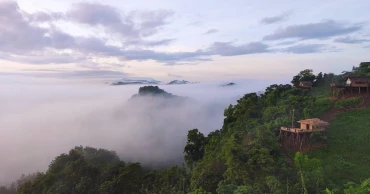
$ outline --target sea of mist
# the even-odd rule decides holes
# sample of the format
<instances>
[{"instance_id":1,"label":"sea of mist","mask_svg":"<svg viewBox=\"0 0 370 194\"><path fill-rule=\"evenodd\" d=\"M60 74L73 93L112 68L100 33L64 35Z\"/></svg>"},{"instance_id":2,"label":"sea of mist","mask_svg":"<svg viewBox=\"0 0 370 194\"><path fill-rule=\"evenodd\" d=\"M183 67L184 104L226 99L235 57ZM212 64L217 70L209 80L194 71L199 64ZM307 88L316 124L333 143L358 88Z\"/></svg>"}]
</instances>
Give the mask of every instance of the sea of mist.
<instances>
[{"instance_id":1,"label":"sea of mist","mask_svg":"<svg viewBox=\"0 0 370 194\"><path fill-rule=\"evenodd\" d=\"M98 148L103 148L116 151L122 160L126 161L139 162L146 166L155 167L182 163L183 157L183 149L186 142L187 131L196 128L206 134L222 127L224 109L230 104L235 104L237 99L246 93L261 91L268 85L282 82L275 80L233 80L237 85L222 88L220 85L228 82L216 82L182 85L159 85L160 88L172 94L192 98L189 102L175 104L170 106L156 106L161 99L148 97L130 104L126 103L130 97L138 92L139 85L112 86L108 84L96 82L75 82L43 78L27 78L20 76L1 76L0 81L0 151L1 155L0 164L0 184L7 184L19 178L21 174L26 174L38 171L45 171L52 160L57 156L68 151L75 146L90 146Z\"/></svg>"}]
</instances>

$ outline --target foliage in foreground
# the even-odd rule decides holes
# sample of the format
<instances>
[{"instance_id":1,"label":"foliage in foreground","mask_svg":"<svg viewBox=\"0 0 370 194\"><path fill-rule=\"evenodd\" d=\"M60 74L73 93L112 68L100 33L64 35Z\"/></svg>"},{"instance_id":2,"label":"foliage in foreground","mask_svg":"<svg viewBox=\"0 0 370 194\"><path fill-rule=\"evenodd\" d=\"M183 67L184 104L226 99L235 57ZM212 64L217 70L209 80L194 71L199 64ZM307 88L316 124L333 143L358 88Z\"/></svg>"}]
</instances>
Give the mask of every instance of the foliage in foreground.
<instances>
[{"instance_id":1,"label":"foliage in foreground","mask_svg":"<svg viewBox=\"0 0 370 194\"><path fill-rule=\"evenodd\" d=\"M51 193L92 194L107 193L111 194L130 193L175 193L182 194L187 192L188 176L184 167L173 166L161 171L155 170L144 170L141 165L137 163L126 163L120 160L115 152L106 150L80 146L70 150L68 154L63 154L55 158L50 165L48 170L44 173L40 173L25 182L18 184L17 193L22 194L34 193L39 194L43 193L47 194ZM6 193L1 190L5 188L0 187L0 193ZM11 193L14 193L14 188Z\"/></svg>"}]
</instances>

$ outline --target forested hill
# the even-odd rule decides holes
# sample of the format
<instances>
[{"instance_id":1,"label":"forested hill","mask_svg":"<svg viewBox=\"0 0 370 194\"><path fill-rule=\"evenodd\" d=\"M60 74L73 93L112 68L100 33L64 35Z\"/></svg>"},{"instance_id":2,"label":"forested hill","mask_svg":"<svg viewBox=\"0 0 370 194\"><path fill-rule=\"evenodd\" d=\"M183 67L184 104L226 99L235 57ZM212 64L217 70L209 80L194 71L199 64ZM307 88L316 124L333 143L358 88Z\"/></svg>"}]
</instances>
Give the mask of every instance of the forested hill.
<instances>
[{"instance_id":1,"label":"forested hill","mask_svg":"<svg viewBox=\"0 0 370 194\"><path fill-rule=\"evenodd\" d=\"M132 98L145 97L163 97L168 99L170 98L175 99L182 99L185 97L179 97L181 96L174 95L165 91L166 90L161 89L157 86L144 86L139 88L138 94L134 94L132 97Z\"/></svg>"},{"instance_id":2,"label":"forested hill","mask_svg":"<svg viewBox=\"0 0 370 194\"><path fill-rule=\"evenodd\" d=\"M169 93L162 89L157 86L142 86L144 87L140 87L138 93L133 95L128 101L126 104L126 107L131 108L133 108L139 104L145 105L147 105L143 107L147 108L152 107L151 110L145 110L148 111L155 111L155 109L158 109L162 107L166 107L171 106L179 108L181 108L181 103L195 103L193 99L187 97L179 96Z\"/></svg>"},{"instance_id":3,"label":"forested hill","mask_svg":"<svg viewBox=\"0 0 370 194\"><path fill-rule=\"evenodd\" d=\"M370 129L369 123L370 114L369 99L367 95L346 99L339 99L329 98L330 90L329 84L335 82L343 82L342 76L330 74L313 74L312 70L304 70L292 79L292 84L280 85L276 84L267 87L264 93L260 95L253 93L246 94L238 100L236 104L225 108L224 115L224 120L222 128L205 135L197 129L193 129L188 132L186 144L184 148L184 166L174 166L161 170L146 170L138 163L129 163L119 160L115 152L106 150L83 147L77 147L55 158L46 172L23 177L10 188L1 188L0 193L66 193L91 194L100 193L109 194L132 193L157 194L161 193L176 194L204 194L215 193L222 194L299 193L330 193L363 194L370 193ZM324 142L325 146L312 151L296 152L282 147L278 137L279 127L292 125L292 109L296 111L293 119L298 120L315 117L324 118L330 118L327 136L312 135L309 140ZM298 87L301 81L308 81L312 83L312 88L306 89ZM154 93L170 95L156 87ZM139 94L145 94L154 88L145 88Z\"/></svg>"},{"instance_id":4,"label":"forested hill","mask_svg":"<svg viewBox=\"0 0 370 194\"><path fill-rule=\"evenodd\" d=\"M132 97L141 96L156 96L173 97L178 97L161 89L157 86L144 86L139 88L138 94L136 94Z\"/></svg>"}]
</instances>

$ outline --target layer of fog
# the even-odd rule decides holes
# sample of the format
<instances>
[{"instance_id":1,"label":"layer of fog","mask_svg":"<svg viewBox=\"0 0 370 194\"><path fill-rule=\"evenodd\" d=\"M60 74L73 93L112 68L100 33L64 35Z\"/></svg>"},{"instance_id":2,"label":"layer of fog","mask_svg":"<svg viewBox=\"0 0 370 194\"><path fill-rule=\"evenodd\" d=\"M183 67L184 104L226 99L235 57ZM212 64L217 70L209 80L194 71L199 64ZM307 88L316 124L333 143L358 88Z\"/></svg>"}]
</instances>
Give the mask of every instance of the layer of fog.
<instances>
[{"instance_id":1,"label":"layer of fog","mask_svg":"<svg viewBox=\"0 0 370 194\"><path fill-rule=\"evenodd\" d=\"M17 179L22 173L26 174L38 171L45 171L52 160L59 154L68 152L72 147L80 145L115 150L124 161L138 161L145 165L158 166L165 164L181 164L183 156L183 150L186 140L187 131L196 127L205 134L222 127L224 109L230 104L234 104L244 93L263 90L266 86L280 81L271 80L267 81L237 81L235 86L219 87L221 83L212 83L181 85L160 85L159 87L173 94L193 98L195 102L180 103L169 106L159 106L159 99L146 98L127 105L126 102L133 94L137 93L140 85L112 86L104 84L90 84L64 83L41 79L23 80L17 79L0 79L0 132L1 136L0 147L1 158L0 163L0 185Z\"/></svg>"}]
</instances>

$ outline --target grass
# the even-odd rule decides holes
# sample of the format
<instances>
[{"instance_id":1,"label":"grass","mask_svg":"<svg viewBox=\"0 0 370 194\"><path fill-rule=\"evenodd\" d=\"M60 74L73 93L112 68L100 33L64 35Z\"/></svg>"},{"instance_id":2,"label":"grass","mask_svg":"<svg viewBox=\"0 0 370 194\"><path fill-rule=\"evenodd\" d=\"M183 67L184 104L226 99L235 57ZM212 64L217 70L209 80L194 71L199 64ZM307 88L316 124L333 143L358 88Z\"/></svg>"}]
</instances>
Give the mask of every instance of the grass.
<instances>
[{"instance_id":1,"label":"grass","mask_svg":"<svg viewBox=\"0 0 370 194\"><path fill-rule=\"evenodd\" d=\"M360 104L361 100L361 98L357 97L353 97L351 98L339 100L336 102L335 107L337 108L341 108L350 106L354 106Z\"/></svg>"},{"instance_id":2,"label":"grass","mask_svg":"<svg viewBox=\"0 0 370 194\"><path fill-rule=\"evenodd\" d=\"M323 82L313 87L312 88L310 91L311 96L318 97L318 98L323 97L328 97L330 94L330 83L327 81L323 81Z\"/></svg>"},{"instance_id":3,"label":"grass","mask_svg":"<svg viewBox=\"0 0 370 194\"><path fill-rule=\"evenodd\" d=\"M329 110L332 106L334 102L332 102L334 101L329 99L325 97L323 98L319 98L315 100L317 101L315 101L313 110L314 112L314 116L318 117L320 116Z\"/></svg>"},{"instance_id":4,"label":"grass","mask_svg":"<svg viewBox=\"0 0 370 194\"><path fill-rule=\"evenodd\" d=\"M319 150L316 150L309 153L310 157L314 157L322 160L324 167L324 175L326 180L331 184L339 186L349 181L360 182L367 178L370 178L370 121L369 123L370 108L365 109L361 109L349 111L339 114L336 119L330 122L330 126L328 128L328 137L327 146Z\"/></svg>"},{"instance_id":5,"label":"grass","mask_svg":"<svg viewBox=\"0 0 370 194\"><path fill-rule=\"evenodd\" d=\"M319 117L326 112L332 107L333 103L333 101L328 98L330 95L330 87L331 79L333 78L328 78L317 84L309 91L310 95L316 98L313 109L313 115L311 116Z\"/></svg>"}]
</instances>

